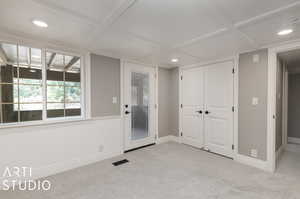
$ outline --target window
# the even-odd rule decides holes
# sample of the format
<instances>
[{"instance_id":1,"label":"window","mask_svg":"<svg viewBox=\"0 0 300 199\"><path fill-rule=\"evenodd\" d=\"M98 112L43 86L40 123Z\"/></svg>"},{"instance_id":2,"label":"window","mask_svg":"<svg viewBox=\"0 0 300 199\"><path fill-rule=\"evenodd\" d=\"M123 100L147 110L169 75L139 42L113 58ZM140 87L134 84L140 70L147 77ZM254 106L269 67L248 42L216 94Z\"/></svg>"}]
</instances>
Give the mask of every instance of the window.
<instances>
[{"instance_id":1,"label":"window","mask_svg":"<svg viewBox=\"0 0 300 199\"><path fill-rule=\"evenodd\" d=\"M46 52L42 49L34 48L18 45L4 43L0 43L0 123L12 123L29 121L44 120L48 118L58 118L76 116L81 116L81 62L80 57L67 55L53 52ZM45 56L41 55L45 52ZM44 56L45 61L42 60Z\"/></svg>"},{"instance_id":2,"label":"window","mask_svg":"<svg viewBox=\"0 0 300 199\"><path fill-rule=\"evenodd\" d=\"M46 52L47 74L47 117L51 118L55 117L76 116L81 115L81 104L80 106L81 98L80 70L80 57L64 55L53 52Z\"/></svg>"}]
</instances>

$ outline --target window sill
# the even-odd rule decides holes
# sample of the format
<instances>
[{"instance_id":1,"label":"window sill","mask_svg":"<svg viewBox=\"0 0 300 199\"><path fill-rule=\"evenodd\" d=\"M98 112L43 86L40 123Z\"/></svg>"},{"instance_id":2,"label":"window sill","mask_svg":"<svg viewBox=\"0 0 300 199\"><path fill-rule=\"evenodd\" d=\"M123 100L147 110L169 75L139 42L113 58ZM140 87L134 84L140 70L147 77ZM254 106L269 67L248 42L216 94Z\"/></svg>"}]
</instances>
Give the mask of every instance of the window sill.
<instances>
[{"instance_id":1,"label":"window sill","mask_svg":"<svg viewBox=\"0 0 300 199\"><path fill-rule=\"evenodd\" d=\"M72 117L60 119L50 119L38 121L22 122L16 123L12 123L0 124L0 129L13 128L25 127L38 126L50 125L54 124L69 123L75 122L86 121L90 119L85 119L85 118L81 116L79 117Z\"/></svg>"},{"instance_id":2,"label":"window sill","mask_svg":"<svg viewBox=\"0 0 300 199\"><path fill-rule=\"evenodd\" d=\"M26 122L14 123L0 124L0 129L14 128L29 127L34 127L51 125L56 124L68 124L76 122L90 121L105 120L117 119L121 119L121 116L119 115L114 115L112 116L95 117L89 118L84 118L83 116L77 117L70 117L62 119L46 119L48 120Z\"/></svg>"}]
</instances>

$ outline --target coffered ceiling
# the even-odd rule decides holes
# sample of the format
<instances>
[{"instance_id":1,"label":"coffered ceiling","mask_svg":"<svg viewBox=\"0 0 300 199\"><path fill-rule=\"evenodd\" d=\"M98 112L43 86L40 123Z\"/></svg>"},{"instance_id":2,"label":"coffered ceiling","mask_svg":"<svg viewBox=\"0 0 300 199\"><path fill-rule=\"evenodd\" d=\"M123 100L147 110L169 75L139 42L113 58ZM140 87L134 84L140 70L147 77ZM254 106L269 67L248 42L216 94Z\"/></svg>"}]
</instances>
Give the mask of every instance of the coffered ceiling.
<instances>
[{"instance_id":1,"label":"coffered ceiling","mask_svg":"<svg viewBox=\"0 0 300 199\"><path fill-rule=\"evenodd\" d=\"M239 52L246 51L264 46L295 39L300 39L300 1L294 0L84 0L1 0L0 13L0 31L21 35L33 39L44 40L75 48L82 49L96 53L120 58L131 59L147 63L156 64L165 67L170 67L193 64L232 56ZM34 19L40 19L47 22L49 27L45 29L38 28L30 22ZM295 31L287 36L278 37L277 31L291 26ZM179 58L179 63L171 63L171 58Z\"/></svg>"}]
</instances>

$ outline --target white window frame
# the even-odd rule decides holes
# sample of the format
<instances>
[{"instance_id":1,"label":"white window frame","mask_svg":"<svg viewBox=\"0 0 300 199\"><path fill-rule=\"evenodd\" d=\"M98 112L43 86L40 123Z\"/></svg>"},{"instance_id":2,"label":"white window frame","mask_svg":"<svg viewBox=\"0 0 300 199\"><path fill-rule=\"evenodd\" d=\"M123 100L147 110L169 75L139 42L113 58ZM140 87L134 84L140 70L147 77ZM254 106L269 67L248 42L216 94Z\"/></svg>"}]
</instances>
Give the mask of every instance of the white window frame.
<instances>
[{"instance_id":1,"label":"white window frame","mask_svg":"<svg viewBox=\"0 0 300 199\"><path fill-rule=\"evenodd\" d=\"M87 120L86 105L86 86L85 82L86 80L85 76L86 72L86 56L82 53L76 53L67 51L54 48L48 48L43 46L31 45L27 43L23 44L22 42L0 40L0 43L6 43L19 46L25 46L30 48L34 48L41 49L42 69L42 89L43 101L42 120L18 122L6 123L0 123L0 129L5 128L23 127L30 126L35 126L51 124L58 123L64 123L69 122L82 121ZM80 57L80 75L81 97L80 101L81 109L81 116L73 116L53 118L47 118L47 97L46 92L47 94L46 75L46 52L54 52L60 54L71 56L75 56Z\"/></svg>"}]
</instances>

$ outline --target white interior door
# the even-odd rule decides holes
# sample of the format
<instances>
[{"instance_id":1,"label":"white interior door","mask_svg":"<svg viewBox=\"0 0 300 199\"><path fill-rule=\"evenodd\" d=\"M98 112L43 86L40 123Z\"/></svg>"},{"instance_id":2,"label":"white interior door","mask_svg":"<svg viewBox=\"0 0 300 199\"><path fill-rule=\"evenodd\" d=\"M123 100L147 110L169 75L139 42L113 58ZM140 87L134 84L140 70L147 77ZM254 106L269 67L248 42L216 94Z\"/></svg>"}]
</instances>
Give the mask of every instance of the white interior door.
<instances>
[{"instance_id":1,"label":"white interior door","mask_svg":"<svg viewBox=\"0 0 300 199\"><path fill-rule=\"evenodd\" d=\"M147 67L137 64L125 63L124 68L124 105L123 109L124 113L125 144L125 150L128 150L146 145L151 144L155 142L155 68Z\"/></svg>"},{"instance_id":2,"label":"white interior door","mask_svg":"<svg viewBox=\"0 0 300 199\"><path fill-rule=\"evenodd\" d=\"M204 147L204 136L203 129L204 131L203 120L203 113L204 95L203 97L204 91L204 72L203 68L197 68L191 69L183 70L182 74L181 87L181 105L182 103L181 112L181 120L182 140L184 143L192 145L200 148Z\"/></svg>"},{"instance_id":3,"label":"white interior door","mask_svg":"<svg viewBox=\"0 0 300 199\"><path fill-rule=\"evenodd\" d=\"M233 104L233 77L232 70L234 65L233 62L223 62L225 63L220 63L206 67L205 68L205 87L204 91L205 101L205 148L213 152L227 156L232 158L233 152L233 112L232 108Z\"/></svg>"}]
</instances>

